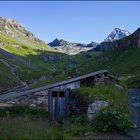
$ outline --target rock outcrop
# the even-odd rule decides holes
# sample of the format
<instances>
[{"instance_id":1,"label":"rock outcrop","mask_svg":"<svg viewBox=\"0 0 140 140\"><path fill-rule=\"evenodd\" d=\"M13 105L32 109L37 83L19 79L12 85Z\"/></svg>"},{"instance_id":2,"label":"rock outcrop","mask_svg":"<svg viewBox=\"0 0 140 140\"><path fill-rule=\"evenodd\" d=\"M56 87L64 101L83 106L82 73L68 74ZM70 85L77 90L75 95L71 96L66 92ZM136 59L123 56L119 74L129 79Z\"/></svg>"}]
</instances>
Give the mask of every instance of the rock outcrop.
<instances>
[{"instance_id":1,"label":"rock outcrop","mask_svg":"<svg viewBox=\"0 0 140 140\"><path fill-rule=\"evenodd\" d=\"M33 45L27 41L28 40L22 38L21 36L23 36L32 40L39 43L45 43L37 37L32 33L30 31L26 30L24 26L17 21L12 19L8 19L6 18L0 17L0 32L7 33L5 34L11 35L11 37L17 40L23 42L21 43L26 43L28 45Z\"/></svg>"},{"instance_id":2,"label":"rock outcrop","mask_svg":"<svg viewBox=\"0 0 140 140\"><path fill-rule=\"evenodd\" d=\"M15 98L12 99L8 101L4 101L0 104L0 108L2 106L7 106L20 105L24 105L34 107L45 109L47 112L48 110L48 92L46 91L39 91L41 92L37 92L33 94L22 96Z\"/></svg>"},{"instance_id":3,"label":"rock outcrop","mask_svg":"<svg viewBox=\"0 0 140 140\"><path fill-rule=\"evenodd\" d=\"M100 110L105 107L109 106L109 102L105 101L96 101L94 102L90 104L89 104L87 112L87 116L89 123L92 123L94 120L96 114L99 113Z\"/></svg>"}]
</instances>

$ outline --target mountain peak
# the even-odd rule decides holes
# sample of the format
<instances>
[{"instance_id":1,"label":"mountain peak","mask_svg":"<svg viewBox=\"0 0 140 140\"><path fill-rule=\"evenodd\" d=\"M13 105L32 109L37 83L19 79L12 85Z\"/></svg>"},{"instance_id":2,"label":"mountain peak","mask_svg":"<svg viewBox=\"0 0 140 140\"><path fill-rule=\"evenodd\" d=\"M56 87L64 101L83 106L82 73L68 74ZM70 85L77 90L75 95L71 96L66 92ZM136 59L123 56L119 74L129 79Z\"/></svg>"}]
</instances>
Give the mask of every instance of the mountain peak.
<instances>
[{"instance_id":1,"label":"mountain peak","mask_svg":"<svg viewBox=\"0 0 140 140\"><path fill-rule=\"evenodd\" d=\"M116 27L116 28L113 29L115 30L124 30L124 28L120 28Z\"/></svg>"},{"instance_id":2,"label":"mountain peak","mask_svg":"<svg viewBox=\"0 0 140 140\"><path fill-rule=\"evenodd\" d=\"M55 38L54 41L60 41L62 39Z\"/></svg>"},{"instance_id":3,"label":"mountain peak","mask_svg":"<svg viewBox=\"0 0 140 140\"><path fill-rule=\"evenodd\" d=\"M86 47L88 47L91 48L89 47L93 48L98 47L96 46L100 44L99 43L91 41L91 43L87 44Z\"/></svg>"},{"instance_id":4,"label":"mountain peak","mask_svg":"<svg viewBox=\"0 0 140 140\"><path fill-rule=\"evenodd\" d=\"M47 45L50 45L52 47L57 47L63 45L67 45L68 43L68 41L64 41L66 40L55 38L57 39L55 39Z\"/></svg>"},{"instance_id":5,"label":"mountain peak","mask_svg":"<svg viewBox=\"0 0 140 140\"><path fill-rule=\"evenodd\" d=\"M108 36L104 41L106 42L115 41L113 40L118 40L127 36L131 34L130 32L122 28L114 28L114 29Z\"/></svg>"}]
</instances>

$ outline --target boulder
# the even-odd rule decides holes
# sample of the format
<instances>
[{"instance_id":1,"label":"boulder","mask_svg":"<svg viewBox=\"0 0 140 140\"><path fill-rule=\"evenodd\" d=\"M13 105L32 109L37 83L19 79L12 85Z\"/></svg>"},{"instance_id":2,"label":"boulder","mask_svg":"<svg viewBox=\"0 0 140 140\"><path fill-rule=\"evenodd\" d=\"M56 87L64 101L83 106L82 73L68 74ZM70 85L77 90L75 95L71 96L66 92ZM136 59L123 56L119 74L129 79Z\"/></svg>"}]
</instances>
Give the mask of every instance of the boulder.
<instances>
[{"instance_id":1,"label":"boulder","mask_svg":"<svg viewBox=\"0 0 140 140\"><path fill-rule=\"evenodd\" d=\"M0 41L0 46L5 46L6 44L5 43Z\"/></svg>"},{"instance_id":2,"label":"boulder","mask_svg":"<svg viewBox=\"0 0 140 140\"><path fill-rule=\"evenodd\" d=\"M87 112L87 118L89 123L93 122L94 121L95 113L96 115L99 111L100 112L101 109L105 107L109 106L109 102L105 101L96 101L94 102L90 104L89 104Z\"/></svg>"}]
</instances>

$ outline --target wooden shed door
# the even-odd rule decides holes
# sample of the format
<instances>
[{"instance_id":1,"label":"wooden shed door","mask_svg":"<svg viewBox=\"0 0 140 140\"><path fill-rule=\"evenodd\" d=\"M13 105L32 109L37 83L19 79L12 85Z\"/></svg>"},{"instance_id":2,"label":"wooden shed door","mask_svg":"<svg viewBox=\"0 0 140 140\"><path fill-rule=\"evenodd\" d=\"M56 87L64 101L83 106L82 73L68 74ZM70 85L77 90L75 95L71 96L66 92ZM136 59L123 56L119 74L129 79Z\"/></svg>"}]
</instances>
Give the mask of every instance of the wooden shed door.
<instances>
[{"instance_id":1,"label":"wooden shed door","mask_svg":"<svg viewBox=\"0 0 140 140\"><path fill-rule=\"evenodd\" d=\"M65 118L66 112L66 100L64 95L65 93L61 91L60 93L60 91L58 92L54 91L56 92L52 92L53 103L52 108L53 120L58 120L59 121L63 120L64 116Z\"/></svg>"}]
</instances>

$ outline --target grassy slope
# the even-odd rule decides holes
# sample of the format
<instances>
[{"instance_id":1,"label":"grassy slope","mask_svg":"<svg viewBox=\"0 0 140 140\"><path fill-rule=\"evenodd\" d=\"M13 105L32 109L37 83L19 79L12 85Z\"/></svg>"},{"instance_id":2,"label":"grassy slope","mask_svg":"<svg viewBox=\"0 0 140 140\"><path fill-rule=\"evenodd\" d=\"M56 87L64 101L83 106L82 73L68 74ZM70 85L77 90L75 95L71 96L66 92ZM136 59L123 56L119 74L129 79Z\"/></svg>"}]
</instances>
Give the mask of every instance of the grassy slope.
<instances>
[{"instance_id":1,"label":"grassy slope","mask_svg":"<svg viewBox=\"0 0 140 140\"><path fill-rule=\"evenodd\" d=\"M109 62L105 65L109 65L108 71L109 70L113 73L114 73L119 76L120 76L121 80L125 82L128 86L129 87L140 87L140 83L139 79L140 75L140 49L129 49L123 52L114 52L116 53L110 52L109 54L109 58L110 56Z\"/></svg>"},{"instance_id":2,"label":"grassy slope","mask_svg":"<svg viewBox=\"0 0 140 140\"><path fill-rule=\"evenodd\" d=\"M129 49L125 51L109 51L102 54L101 54L95 58L92 58L92 57L86 60L81 62L78 66L78 70L82 73L86 73L94 71L101 69L106 69L110 72L118 76L130 86L133 85L132 87L140 87L140 81L138 80L140 76L140 49L136 49L132 48L134 49ZM137 79L137 82L135 82L135 79Z\"/></svg>"},{"instance_id":3,"label":"grassy slope","mask_svg":"<svg viewBox=\"0 0 140 140\"><path fill-rule=\"evenodd\" d=\"M17 71L19 75L21 78L22 79L28 81L26 80L31 80L36 79L42 76L46 76L49 77L49 76L52 71L52 67L53 63L51 62L46 63L41 60L40 61L40 56L43 52L44 53L48 55L58 55L63 56L63 54L57 53L52 49L50 48L46 45L42 43L37 43L34 41L27 39L29 40L27 41L32 43L32 46L28 46L25 44L13 39L8 35L3 33L0 33L0 41L6 43L6 46L1 46L1 48L17 56L17 58L19 58L25 60L26 62L31 64L31 66L20 64L16 62L18 61L13 61L9 59L8 61L12 63L13 63L18 66L18 70ZM3 76L5 76L6 77L2 79L5 79L8 75L9 74L5 71L3 71ZM9 83L9 81L6 82L8 83L4 83L8 85ZM14 79L11 74L11 79L12 81L12 77ZM17 45L16 47L12 45ZM0 58L2 57L1 55ZM60 66L62 65L61 63ZM58 67L57 65L56 67ZM51 81L50 79L49 81ZM3 86L2 84L1 86Z\"/></svg>"},{"instance_id":4,"label":"grassy slope","mask_svg":"<svg viewBox=\"0 0 140 140\"><path fill-rule=\"evenodd\" d=\"M102 68L108 69L110 72L122 75L139 74L140 74L140 60L139 62L140 56L140 49L129 49L124 52L118 51L110 51L103 53L95 58L91 58L81 62L78 67L81 71L82 72L96 70ZM84 68L81 67L85 66ZM86 67L86 70L85 68Z\"/></svg>"},{"instance_id":5,"label":"grassy slope","mask_svg":"<svg viewBox=\"0 0 140 140\"><path fill-rule=\"evenodd\" d=\"M110 61L106 64L110 66L109 70L112 72L117 74L117 75L121 77L121 80L125 82L126 83L128 87L133 88L140 88L140 49L129 49L124 52L116 52L116 54L115 56L113 52L109 53L110 59Z\"/></svg>"},{"instance_id":6,"label":"grassy slope","mask_svg":"<svg viewBox=\"0 0 140 140\"><path fill-rule=\"evenodd\" d=\"M87 58L87 54L85 53L80 54L72 56L66 56L68 55L63 56L63 59L61 61L57 62L50 62L51 64L55 66L56 70L54 72L56 76L56 81L53 82L59 81L66 80L66 79L79 76L83 74L88 74L86 73L90 72L85 66L91 58L93 59L101 54L100 52L96 52L98 53L93 53L90 58ZM51 82L48 80L45 81L42 81L37 84L36 84L31 87L37 87L42 86ZM76 67L72 68L73 67L69 67L69 66L71 62L72 62L76 63ZM82 65L82 70L78 67ZM91 70L90 67L89 70ZM84 70L86 71L81 71ZM95 69L94 70L95 72Z\"/></svg>"},{"instance_id":7,"label":"grassy slope","mask_svg":"<svg viewBox=\"0 0 140 140\"><path fill-rule=\"evenodd\" d=\"M123 52L111 52L108 54L109 58L109 62L108 62L105 64L110 66L110 70L119 74L123 75L127 74L125 75L129 75L133 74L132 75L136 74L140 74L140 49L129 49Z\"/></svg>"}]
</instances>

